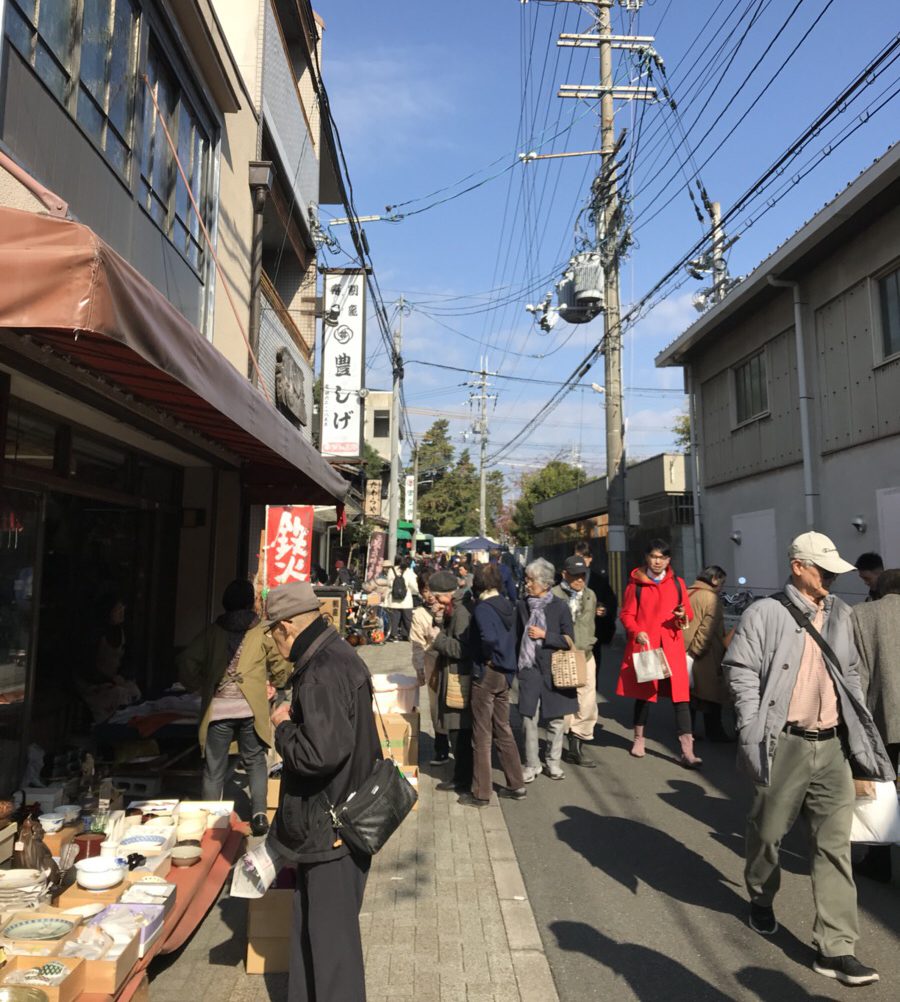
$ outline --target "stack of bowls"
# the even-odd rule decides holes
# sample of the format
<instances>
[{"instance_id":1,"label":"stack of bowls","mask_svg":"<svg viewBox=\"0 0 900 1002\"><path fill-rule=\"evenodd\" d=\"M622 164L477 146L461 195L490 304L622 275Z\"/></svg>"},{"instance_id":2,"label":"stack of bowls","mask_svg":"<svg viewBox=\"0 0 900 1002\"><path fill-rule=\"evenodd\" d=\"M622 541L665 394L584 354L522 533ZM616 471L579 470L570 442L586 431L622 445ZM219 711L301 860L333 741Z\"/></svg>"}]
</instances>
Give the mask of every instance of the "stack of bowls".
<instances>
[{"instance_id":1,"label":"stack of bowls","mask_svg":"<svg viewBox=\"0 0 900 1002\"><path fill-rule=\"evenodd\" d=\"M177 841L202 840L207 828L208 811L206 809L181 806L176 833Z\"/></svg>"}]
</instances>

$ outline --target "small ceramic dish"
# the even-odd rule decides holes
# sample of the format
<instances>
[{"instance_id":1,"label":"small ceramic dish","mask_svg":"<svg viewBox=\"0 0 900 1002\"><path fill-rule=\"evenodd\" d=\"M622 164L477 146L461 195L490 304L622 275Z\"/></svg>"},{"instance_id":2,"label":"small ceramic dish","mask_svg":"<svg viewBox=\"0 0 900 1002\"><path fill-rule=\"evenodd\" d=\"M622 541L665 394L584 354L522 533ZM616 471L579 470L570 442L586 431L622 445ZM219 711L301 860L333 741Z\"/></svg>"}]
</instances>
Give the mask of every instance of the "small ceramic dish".
<instances>
[{"instance_id":1,"label":"small ceramic dish","mask_svg":"<svg viewBox=\"0 0 900 1002\"><path fill-rule=\"evenodd\" d=\"M3 929L3 937L12 941L33 940L57 940L63 938L73 929L76 923L71 920L53 917L37 917L14 921Z\"/></svg>"},{"instance_id":2,"label":"small ceramic dish","mask_svg":"<svg viewBox=\"0 0 900 1002\"><path fill-rule=\"evenodd\" d=\"M41 814L38 819L45 833L54 833L61 830L65 822L65 815L61 813L52 813Z\"/></svg>"},{"instance_id":3,"label":"small ceramic dish","mask_svg":"<svg viewBox=\"0 0 900 1002\"><path fill-rule=\"evenodd\" d=\"M183 845L177 845L171 850L172 864L178 867L184 867L193 865L199 861L202 854L202 849L199 845L195 846Z\"/></svg>"},{"instance_id":4,"label":"small ceramic dish","mask_svg":"<svg viewBox=\"0 0 900 1002\"><path fill-rule=\"evenodd\" d=\"M58 806L54 813L59 813L63 815L65 819L65 824L70 824L76 821L79 817L81 813L81 806L77 804L67 804Z\"/></svg>"}]
</instances>

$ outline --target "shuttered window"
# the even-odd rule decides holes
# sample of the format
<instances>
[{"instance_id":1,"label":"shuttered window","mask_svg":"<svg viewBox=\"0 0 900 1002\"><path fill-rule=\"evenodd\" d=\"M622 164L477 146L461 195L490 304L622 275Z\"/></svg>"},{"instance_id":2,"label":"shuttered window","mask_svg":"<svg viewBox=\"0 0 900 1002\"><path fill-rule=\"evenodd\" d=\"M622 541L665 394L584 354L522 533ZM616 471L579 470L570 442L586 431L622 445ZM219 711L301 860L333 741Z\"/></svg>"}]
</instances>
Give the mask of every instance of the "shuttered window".
<instances>
[{"instance_id":1,"label":"shuttered window","mask_svg":"<svg viewBox=\"0 0 900 1002\"><path fill-rule=\"evenodd\" d=\"M733 369L736 409L736 420L739 425L768 412L766 360L765 352L760 352Z\"/></svg>"}]
</instances>

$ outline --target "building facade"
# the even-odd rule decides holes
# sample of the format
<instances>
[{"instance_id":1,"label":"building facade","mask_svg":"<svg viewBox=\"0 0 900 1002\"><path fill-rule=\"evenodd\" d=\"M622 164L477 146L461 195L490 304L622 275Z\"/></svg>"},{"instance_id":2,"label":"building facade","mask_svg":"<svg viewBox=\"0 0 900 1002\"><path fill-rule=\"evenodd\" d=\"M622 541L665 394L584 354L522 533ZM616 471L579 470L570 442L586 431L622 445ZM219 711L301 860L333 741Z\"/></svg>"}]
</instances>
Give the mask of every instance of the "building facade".
<instances>
[{"instance_id":1,"label":"building facade","mask_svg":"<svg viewBox=\"0 0 900 1002\"><path fill-rule=\"evenodd\" d=\"M862 551L879 551L888 566L900 566L900 322L900 147L895 146L842 192L658 357L657 365L684 365L691 397L705 558L726 567L732 579L745 578L749 588L767 592L780 588L787 570L786 551L792 537L812 527L829 535L852 562ZM839 592L852 601L862 598L866 589L852 574L838 579Z\"/></svg>"},{"instance_id":2,"label":"building facade","mask_svg":"<svg viewBox=\"0 0 900 1002\"><path fill-rule=\"evenodd\" d=\"M309 207L336 185L320 165L321 129L312 98L321 30L308 3L214 3L204 0L3 0L0 58L0 416L5 435L0 514L7 531L0 544L0 787L17 781L22 750L31 740L52 751L79 724L81 687L93 674L96 643L111 601L126 605L124 670L147 692L171 681L174 652L214 616L225 584L253 564L252 520L266 503L337 504L344 498L345 483L310 445L315 303L315 244L309 229ZM263 205L250 190L250 164L261 160L273 164ZM221 12L254 14L243 37ZM261 267L255 276L253 262L257 237Z\"/></svg>"}]
</instances>

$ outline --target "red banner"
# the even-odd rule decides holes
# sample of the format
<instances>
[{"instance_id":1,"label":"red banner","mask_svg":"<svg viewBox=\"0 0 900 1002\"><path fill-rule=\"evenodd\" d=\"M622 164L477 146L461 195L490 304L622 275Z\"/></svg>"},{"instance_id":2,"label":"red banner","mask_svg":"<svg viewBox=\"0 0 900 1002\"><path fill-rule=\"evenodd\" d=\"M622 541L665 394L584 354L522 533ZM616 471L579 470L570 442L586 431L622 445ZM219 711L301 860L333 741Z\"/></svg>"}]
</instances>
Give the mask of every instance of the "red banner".
<instances>
[{"instance_id":1,"label":"red banner","mask_svg":"<svg viewBox=\"0 0 900 1002\"><path fill-rule=\"evenodd\" d=\"M266 506L266 536L264 584L267 589L294 582L310 580L314 510L312 506L296 505L281 506Z\"/></svg>"}]
</instances>

